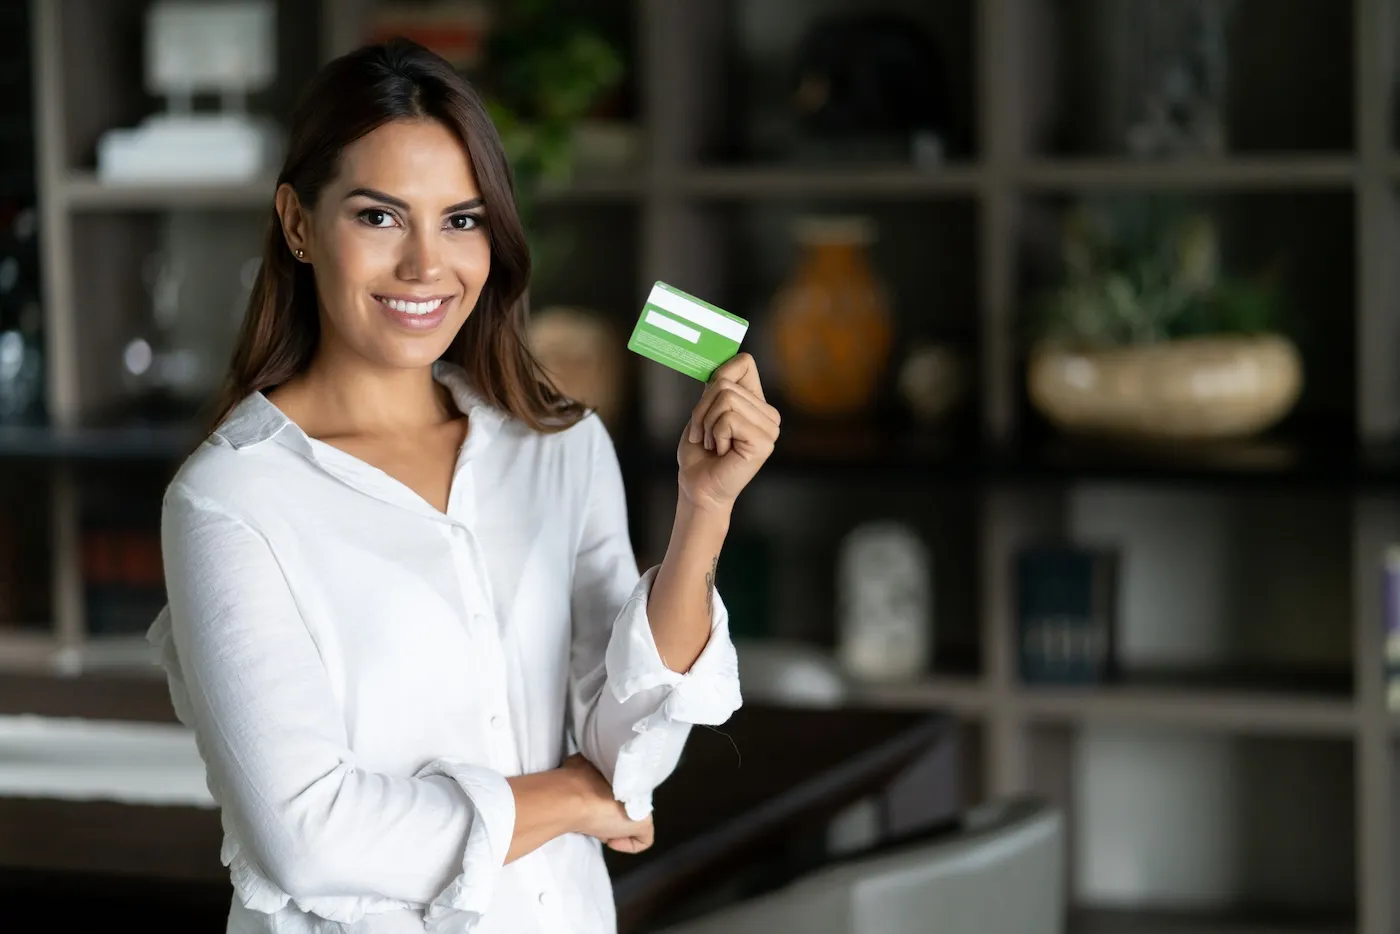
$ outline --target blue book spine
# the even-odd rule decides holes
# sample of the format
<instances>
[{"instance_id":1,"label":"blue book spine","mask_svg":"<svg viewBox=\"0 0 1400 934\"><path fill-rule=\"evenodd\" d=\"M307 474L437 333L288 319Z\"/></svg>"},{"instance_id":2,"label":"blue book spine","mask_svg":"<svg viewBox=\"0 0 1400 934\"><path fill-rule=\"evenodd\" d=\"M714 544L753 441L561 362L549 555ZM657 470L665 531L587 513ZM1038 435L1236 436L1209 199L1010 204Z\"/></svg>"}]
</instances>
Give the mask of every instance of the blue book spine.
<instances>
[{"instance_id":1,"label":"blue book spine","mask_svg":"<svg viewBox=\"0 0 1400 934\"><path fill-rule=\"evenodd\" d=\"M1068 546L1044 546L1025 549L1018 555L1016 568L1019 657L1019 673L1024 684L1084 684L1104 681L1111 677L1114 664L1114 606L1116 602L1117 555L1112 552Z\"/></svg>"}]
</instances>

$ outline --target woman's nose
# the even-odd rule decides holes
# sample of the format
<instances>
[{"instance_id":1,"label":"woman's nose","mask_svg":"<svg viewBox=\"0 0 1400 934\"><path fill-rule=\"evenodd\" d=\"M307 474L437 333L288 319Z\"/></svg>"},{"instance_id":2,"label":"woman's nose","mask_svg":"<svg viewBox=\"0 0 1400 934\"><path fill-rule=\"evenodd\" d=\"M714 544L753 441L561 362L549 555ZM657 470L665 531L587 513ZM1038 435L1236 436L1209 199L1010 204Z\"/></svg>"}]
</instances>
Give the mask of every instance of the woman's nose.
<instances>
[{"instance_id":1,"label":"woman's nose","mask_svg":"<svg viewBox=\"0 0 1400 934\"><path fill-rule=\"evenodd\" d=\"M441 259L440 246L434 231L417 231L408 239L400 271L401 276L406 279L430 282L435 281L441 276Z\"/></svg>"}]
</instances>

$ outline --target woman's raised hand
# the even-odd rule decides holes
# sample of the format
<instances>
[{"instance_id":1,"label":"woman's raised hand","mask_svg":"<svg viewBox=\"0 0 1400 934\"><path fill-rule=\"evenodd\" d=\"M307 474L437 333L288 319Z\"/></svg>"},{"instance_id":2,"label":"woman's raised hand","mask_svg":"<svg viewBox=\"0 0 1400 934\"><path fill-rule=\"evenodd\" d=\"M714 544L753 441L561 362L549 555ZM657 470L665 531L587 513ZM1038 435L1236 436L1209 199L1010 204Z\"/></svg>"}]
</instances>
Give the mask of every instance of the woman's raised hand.
<instances>
[{"instance_id":1,"label":"woman's raised hand","mask_svg":"<svg viewBox=\"0 0 1400 934\"><path fill-rule=\"evenodd\" d=\"M693 505L703 509L730 510L739 494L753 478L771 454L779 434L780 413L766 402L755 361L749 353L741 353L716 369L686 425L677 453L680 489Z\"/></svg>"}]
</instances>

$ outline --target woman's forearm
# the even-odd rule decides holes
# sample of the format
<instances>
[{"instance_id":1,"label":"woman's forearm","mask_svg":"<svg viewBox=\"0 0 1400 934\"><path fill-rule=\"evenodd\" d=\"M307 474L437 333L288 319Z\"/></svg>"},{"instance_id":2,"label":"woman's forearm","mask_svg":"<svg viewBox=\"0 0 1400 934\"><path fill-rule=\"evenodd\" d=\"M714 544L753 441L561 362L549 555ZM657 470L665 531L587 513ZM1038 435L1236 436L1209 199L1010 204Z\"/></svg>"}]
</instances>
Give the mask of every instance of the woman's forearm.
<instances>
[{"instance_id":1,"label":"woman's forearm","mask_svg":"<svg viewBox=\"0 0 1400 934\"><path fill-rule=\"evenodd\" d=\"M591 836L625 852L639 852L650 845L652 828L650 816L637 821L630 819L621 803L616 800L610 783L584 755L572 754L556 769L506 779L515 798L515 824L505 863L510 863L532 852L557 837L572 833Z\"/></svg>"},{"instance_id":2,"label":"woman's forearm","mask_svg":"<svg viewBox=\"0 0 1400 934\"><path fill-rule=\"evenodd\" d=\"M699 509L682 496L679 500L671 537L666 554L654 580L648 602L647 612L654 640L663 663L675 672L687 672L707 645L712 625L711 603L720 552L729 528L729 513L720 511Z\"/></svg>"},{"instance_id":3,"label":"woman's forearm","mask_svg":"<svg viewBox=\"0 0 1400 934\"><path fill-rule=\"evenodd\" d=\"M532 852L557 837L580 830L582 811L585 805L585 795L575 774L569 770L561 768L537 773L506 778L515 798L515 825L511 843L506 859L507 864Z\"/></svg>"}]
</instances>

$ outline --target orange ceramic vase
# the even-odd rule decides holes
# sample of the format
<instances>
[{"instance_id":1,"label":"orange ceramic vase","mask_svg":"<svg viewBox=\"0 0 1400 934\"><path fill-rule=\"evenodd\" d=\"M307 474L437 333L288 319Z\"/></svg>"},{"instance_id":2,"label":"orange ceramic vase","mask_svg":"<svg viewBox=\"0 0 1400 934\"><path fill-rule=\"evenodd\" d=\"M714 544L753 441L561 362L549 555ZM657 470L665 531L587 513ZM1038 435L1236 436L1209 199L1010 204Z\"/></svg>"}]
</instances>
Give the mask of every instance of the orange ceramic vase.
<instances>
[{"instance_id":1,"label":"orange ceramic vase","mask_svg":"<svg viewBox=\"0 0 1400 934\"><path fill-rule=\"evenodd\" d=\"M809 415L827 417L854 415L868 408L878 390L891 350L892 328L886 291L873 273L868 260L868 245L875 235L872 223L862 218L808 218L797 223L794 234L803 247L803 256L791 280L780 289L773 302L771 329L778 384L789 406Z\"/></svg>"}]
</instances>

